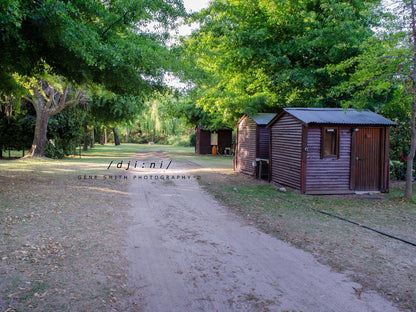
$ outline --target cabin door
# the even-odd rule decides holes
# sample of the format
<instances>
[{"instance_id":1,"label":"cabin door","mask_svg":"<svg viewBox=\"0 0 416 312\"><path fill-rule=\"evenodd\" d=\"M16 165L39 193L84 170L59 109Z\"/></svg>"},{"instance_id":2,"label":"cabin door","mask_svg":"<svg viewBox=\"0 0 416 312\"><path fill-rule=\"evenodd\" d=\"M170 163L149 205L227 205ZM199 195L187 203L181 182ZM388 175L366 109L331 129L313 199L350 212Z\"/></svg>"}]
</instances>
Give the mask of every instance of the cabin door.
<instances>
[{"instance_id":1,"label":"cabin door","mask_svg":"<svg viewBox=\"0 0 416 312\"><path fill-rule=\"evenodd\" d=\"M353 152L354 174L353 172L354 186L354 191L379 191L381 184L381 128L360 128L355 133L355 138L353 138L353 148L355 144L355 153Z\"/></svg>"}]
</instances>

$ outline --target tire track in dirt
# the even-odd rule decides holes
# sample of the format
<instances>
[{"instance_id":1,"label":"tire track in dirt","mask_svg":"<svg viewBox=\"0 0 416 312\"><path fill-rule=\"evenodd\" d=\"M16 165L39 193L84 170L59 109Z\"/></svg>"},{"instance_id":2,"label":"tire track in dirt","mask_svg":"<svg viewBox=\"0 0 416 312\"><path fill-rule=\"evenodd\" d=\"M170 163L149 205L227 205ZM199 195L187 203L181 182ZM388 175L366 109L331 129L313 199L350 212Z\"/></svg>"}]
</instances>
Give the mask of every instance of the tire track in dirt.
<instances>
[{"instance_id":1,"label":"tire track in dirt","mask_svg":"<svg viewBox=\"0 0 416 312\"><path fill-rule=\"evenodd\" d=\"M133 292L129 302L130 311L173 312L178 311L295 311L319 312L324 311L344 312L377 311L397 311L390 303L375 293L364 293L358 298L354 289L361 289L360 285L349 280L346 275L332 272L330 268L319 263L311 255L261 232L222 206L208 194L201 189L196 180L192 179L158 180L131 179L130 192L131 209L129 216L131 223L126 240L125 254L130 263L128 269L128 285ZM187 175L187 165L173 161L167 173L160 170L159 174ZM167 158L163 153L137 155L140 160L150 159L154 160ZM143 174L143 171L133 171L132 174Z\"/></svg>"}]
</instances>

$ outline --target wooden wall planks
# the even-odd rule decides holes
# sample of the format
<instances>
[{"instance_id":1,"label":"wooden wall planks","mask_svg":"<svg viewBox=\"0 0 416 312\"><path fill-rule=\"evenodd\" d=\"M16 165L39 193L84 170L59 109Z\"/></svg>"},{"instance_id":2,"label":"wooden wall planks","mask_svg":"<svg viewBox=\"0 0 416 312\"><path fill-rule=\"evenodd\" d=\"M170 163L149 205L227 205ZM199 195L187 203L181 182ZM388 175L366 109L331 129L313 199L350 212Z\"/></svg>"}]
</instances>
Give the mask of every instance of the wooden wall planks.
<instances>
[{"instance_id":1,"label":"wooden wall planks","mask_svg":"<svg viewBox=\"0 0 416 312\"><path fill-rule=\"evenodd\" d=\"M295 118L287 114L286 114L270 127L271 145L272 147L270 152L271 166L271 181L274 182L292 187L299 190L301 186L301 164L302 132L302 124Z\"/></svg>"}]
</instances>

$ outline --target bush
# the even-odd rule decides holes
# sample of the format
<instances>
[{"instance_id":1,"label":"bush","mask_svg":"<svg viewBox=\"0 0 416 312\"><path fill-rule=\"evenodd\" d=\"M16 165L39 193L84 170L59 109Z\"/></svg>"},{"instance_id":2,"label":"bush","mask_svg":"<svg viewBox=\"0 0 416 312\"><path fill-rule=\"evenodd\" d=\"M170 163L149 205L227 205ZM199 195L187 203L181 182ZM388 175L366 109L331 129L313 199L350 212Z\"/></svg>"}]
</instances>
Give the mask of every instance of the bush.
<instances>
[{"instance_id":1,"label":"bush","mask_svg":"<svg viewBox=\"0 0 416 312\"><path fill-rule=\"evenodd\" d=\"M401 161L392 160L394 161L390 161L390 177L399 180L405 180L406 178L406 163L400 162Z\"/></svg>"},{"instance_id":2,"label":"bush","mask_svg":"<svg viewBox=\"0 0 416 312\"><path fill-rule=\"evenodd\" d=\"M45 156L49 158L60 159L62 159L65 155L63 148L60 147L55 145L55 144L48 141L46 142L45 151Z\"/></svg>"},{"instance_id":3,"label":"bush","mask_svg":"<svg viewBox=\"0 0 416 312\"><path fill-rule=\"evenodd\" d=\"M49 158L60 159L64 158L65 156L74 155L76 152L76 148L77 148L76 144L72 141L67 141L63 139L56 139L54 140L50 140L46 142L45 151L45 156Z\"/></svg>"},{"instance_id":4,"label":"bush","mask_svg":"<svg viewBox=\"0 0 416 312\"><path fill-rule=\"evenodd\" d=\"M194 133L192 134L191 134L189 139L190 141L190 146L195 147L196 145L196 134Z\"/></svg>"},{"instance_id":5,"label":"bush","mask_svg":"<svg viewBox=\"0 0 416 312\"><path fill-rule=\"evenodd\" d=\"M400 161L398 160L404 161L405 155L408 155L410 148L411 135L409 129L408 123L406 122L395 120L399 124L395 127L392 127L391 131L390 150L390 159Z\"/></svg>"},{"instance_id":6,"label":"bush","mask_svg":"<svg viewBox=\"0 0 416 312\"><path fill-rule=\"evenodd\" d=\"M393 160L391 161L390 162L390 177L399 180L405 180L406 178L407 163L405 162L397 161ZM416 162L414 162L413 171L413 176L415 176L416 168Z\"/></svg>"}]
</instances>

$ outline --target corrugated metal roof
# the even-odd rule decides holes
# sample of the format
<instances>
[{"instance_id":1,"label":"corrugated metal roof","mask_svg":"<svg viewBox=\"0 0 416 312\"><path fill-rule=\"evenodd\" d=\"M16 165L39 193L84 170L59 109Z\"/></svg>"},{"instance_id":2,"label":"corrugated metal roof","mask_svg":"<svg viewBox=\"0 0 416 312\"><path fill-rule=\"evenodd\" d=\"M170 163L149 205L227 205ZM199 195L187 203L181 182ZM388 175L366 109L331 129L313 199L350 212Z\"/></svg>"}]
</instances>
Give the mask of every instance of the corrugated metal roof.
<instances>
[{"instance_id":1,"label":"corrugated metal roof","mask_svg":"<svg viewBox=\"0 0 416 312\"><path fill-rule=\"evenodd\" d=\"M384 125L391 126L396 125L396 123L373 112L366 110L359 111L355 109L349 109L345 110L340 108L284 108L285 111L306 124L314 123L319 124L339 124L362 125Z\"/></svg>"},{"instance_id":2,"label":"corrugated metal roof","mask_svg":"<svg viewBox=\"0 0 416 312\"><path fill-rule=\"evenodd\" d=\"M212 130L208 130L205 126L201 125L198 125L200 130L205 130L213 132L216 131L229 130L233 130L232 128L226 127L216 129Z\"/></svg>"},{"instance_id":3,"label":"corrugated metal roof","mask_svg":"<svg viewBox=\"0 0 416 312\"><path fill-rule=\"evenodd\" d=\"M278 114L272 113L259 113L259 114L251 116L250 117L255 121L257 125L266 125Z\"/></svg>"}]
</instances>

